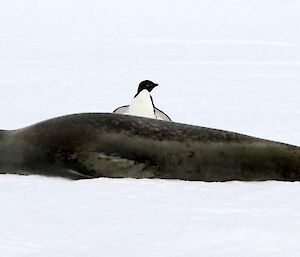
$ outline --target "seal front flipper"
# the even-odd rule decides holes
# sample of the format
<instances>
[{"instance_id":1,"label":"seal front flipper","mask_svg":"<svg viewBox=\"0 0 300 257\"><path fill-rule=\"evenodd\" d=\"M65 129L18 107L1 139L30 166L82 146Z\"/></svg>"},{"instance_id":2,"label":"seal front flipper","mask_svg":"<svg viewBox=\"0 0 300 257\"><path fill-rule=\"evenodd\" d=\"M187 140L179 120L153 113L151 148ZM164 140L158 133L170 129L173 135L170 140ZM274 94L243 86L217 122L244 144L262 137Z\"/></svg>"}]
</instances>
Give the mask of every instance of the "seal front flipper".
<instances>
[{"instance_id":1,"label":"seal front flipper","mask_svg":"<svg viewBox=\"0 0 300 257\"><path fill-rule=\"evenodd\" d=\"M79 179L90 179L94 177L92 176L87 174L83 174L73 169L66 169L65 172L65 176L68 178L76 180Z\"/></svg>"},{"instance_id":2,"label":"seal front flipper","mask_svg":"<svg viewBox=\"0 0 300 257\"><path fill-rule=\"evenodd\" d=\"M93 173L93 177L103 177L122 178L126 177L137 178L152 178L157 177L158 173L158 168L147 163L143 163L128 159L116 156L112 156L102 153L92 152L88 152L90 153L86 153L78 158L78 161L81 166L91 174Z\"/></svg>"}]
</instances>

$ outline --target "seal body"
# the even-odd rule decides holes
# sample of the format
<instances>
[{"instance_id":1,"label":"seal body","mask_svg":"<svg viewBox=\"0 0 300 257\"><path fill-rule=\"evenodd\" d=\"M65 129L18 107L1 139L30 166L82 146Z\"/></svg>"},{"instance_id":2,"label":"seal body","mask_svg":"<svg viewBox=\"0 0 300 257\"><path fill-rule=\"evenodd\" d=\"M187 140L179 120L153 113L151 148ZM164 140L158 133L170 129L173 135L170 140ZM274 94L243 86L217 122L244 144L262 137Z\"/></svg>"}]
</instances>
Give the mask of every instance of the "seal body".
<instances>
[{"instance_id":1,"label":"seal body","mask_svg":"<svg viewBox=\"0 0 300 257\"><path fill-rule=\"evenodd\" d=\"M209 181L226 181L230 180L253 181L271 180L300 181L300 148L295 146L256 138L231 132L133 116L114 114L93 113L95 114L78 114L61 117L42 122L19 130L0 132L0 173L37 174L52 176L60 176L75 179L85 178L106 177L158 178Z\"/></svg>"}]
</instances>

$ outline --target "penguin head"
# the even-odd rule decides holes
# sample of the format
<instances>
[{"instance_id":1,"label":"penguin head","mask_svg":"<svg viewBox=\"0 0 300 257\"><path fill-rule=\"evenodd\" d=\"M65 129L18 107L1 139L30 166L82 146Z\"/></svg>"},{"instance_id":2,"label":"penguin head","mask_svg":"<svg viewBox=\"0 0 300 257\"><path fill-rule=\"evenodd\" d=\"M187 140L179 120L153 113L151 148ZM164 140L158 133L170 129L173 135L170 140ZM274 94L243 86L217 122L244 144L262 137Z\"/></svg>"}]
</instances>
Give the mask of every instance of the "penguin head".
<instances>
[{"instance_id":1,"label":"penguin head","mask_svg":"<svg viewBox=\"0 0 300 257\"><path fill-rule=\"evenodd\" d=\"M146 81L142 81L139 85L137 93L138 94L143 90L145 89L150 92L151 92L154 87L158 86L158 84L154 83L153 82L149 80L144 80Z\"/></svg>"}]
</instances>

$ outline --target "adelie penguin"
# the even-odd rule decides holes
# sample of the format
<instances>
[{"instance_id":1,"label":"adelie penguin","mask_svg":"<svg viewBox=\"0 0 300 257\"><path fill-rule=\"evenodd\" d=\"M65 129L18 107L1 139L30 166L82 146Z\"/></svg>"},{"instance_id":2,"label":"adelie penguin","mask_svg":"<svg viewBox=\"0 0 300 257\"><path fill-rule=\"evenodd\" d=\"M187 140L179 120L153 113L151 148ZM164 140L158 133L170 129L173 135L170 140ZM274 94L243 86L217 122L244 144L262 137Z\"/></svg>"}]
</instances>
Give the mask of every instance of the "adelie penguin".
<instances>
[{"instance_id":1,"label":"adelie penguin","mask_svg":"<svg viewBox=\"0 0 300 257\"><path fill-rule=\"evenodd\" d=\"M158 86L158 84L154 83L153 82L149 80L145 80L140 83L137 92L132 101L130 105L127 105L119 107L115 110L114 109L114 113L121 114L125 114L143 117L163 120L170 121L171 121L170 117L162 111L155 107L154 104L153 99L150 93L154 88Z\"/></svg>"}]
</instances>

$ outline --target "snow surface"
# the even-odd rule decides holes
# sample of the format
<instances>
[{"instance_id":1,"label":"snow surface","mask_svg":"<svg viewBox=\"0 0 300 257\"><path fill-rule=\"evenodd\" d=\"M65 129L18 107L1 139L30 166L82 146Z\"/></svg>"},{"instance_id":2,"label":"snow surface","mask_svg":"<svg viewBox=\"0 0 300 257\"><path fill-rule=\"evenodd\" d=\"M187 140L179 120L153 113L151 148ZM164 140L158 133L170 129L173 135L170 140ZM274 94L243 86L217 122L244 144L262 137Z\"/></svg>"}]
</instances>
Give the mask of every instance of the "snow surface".
<instances>
[{"instance_id":1,"label":"snow surface","mask_svg":"<svg viewBox=\"0 0 300 257\"><path fill-rule=\"evenodd\" d=\"M161 85L152 92L155 104L175 121L229 130L300 146L300 110L299 106L300 84L300 45L299 22L300 2L289 0L261 0L161 1L113 0L109 1L89 0L53 0L49 1L23 0L0 0L0 86L1 90L0 113L0 128L14 129L56 116L81 112L109 112L121 105L130 103L140 81L148 78ZM300 183L267 182L253 183L230 182L226 183L211 183L155 180L101 179L77 181L29 176L0 175L0 256L153 256L299 256L300 212Z\"/></svg>"},{"instance_id":2,"label":"snow surface","mask_svg":"<svg viewBox=\"0 0 300 257\"><path fill-rule=\"evenodd\" d=\"M1 256L152 256L279 256L299 256L300 219L299 202L300 187L299 183L258 182L246 183L241 182L213 183L153 180L109 179L99 179L80 181L72 181L34 176L26 177L8 175L0 180L0 198L1 204L0 215L1 239L0 248Z\"/></svg>"}]
</instances>

